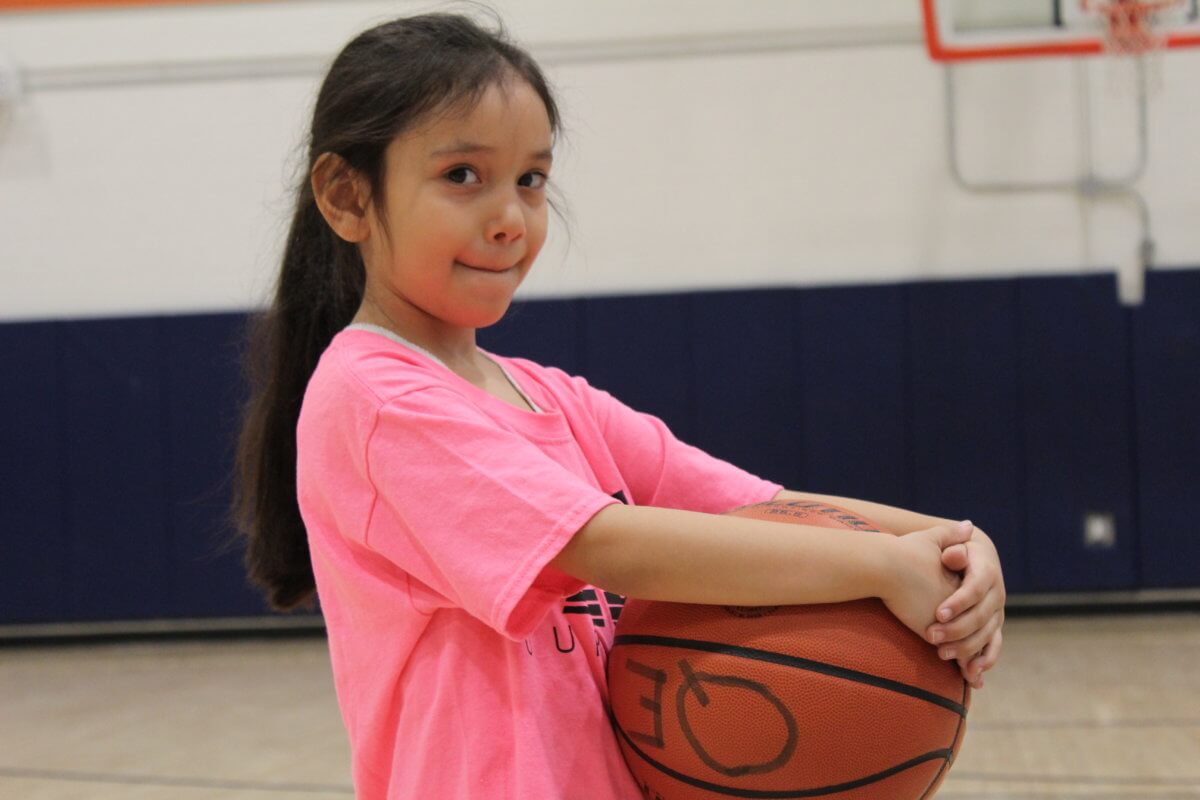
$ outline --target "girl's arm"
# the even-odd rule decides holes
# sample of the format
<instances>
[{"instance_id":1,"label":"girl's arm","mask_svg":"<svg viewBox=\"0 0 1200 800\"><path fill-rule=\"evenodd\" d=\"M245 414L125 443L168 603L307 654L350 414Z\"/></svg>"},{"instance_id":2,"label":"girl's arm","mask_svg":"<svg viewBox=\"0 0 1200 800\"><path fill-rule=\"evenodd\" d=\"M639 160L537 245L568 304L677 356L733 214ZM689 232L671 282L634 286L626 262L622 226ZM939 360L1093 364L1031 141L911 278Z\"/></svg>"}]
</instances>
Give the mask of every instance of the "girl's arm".
<instances>
[{"instance_id":1,"label":"girl's arm","mask_svg":"<svg viewBox=\"0 0 1200 800\"><path fill-rule=\"evenodd\" d=\"M779 605L838 602L878 596L902 622L922 635L934 619L935 609L959 586L959 577L942 565L942 550L968 540L970 529L962 526L941 526L900 537L650 507L615 505L600 510L571 540L551 563L573 577L609 590L644 599L728 605Z\"/></svg>"}]
</instances>

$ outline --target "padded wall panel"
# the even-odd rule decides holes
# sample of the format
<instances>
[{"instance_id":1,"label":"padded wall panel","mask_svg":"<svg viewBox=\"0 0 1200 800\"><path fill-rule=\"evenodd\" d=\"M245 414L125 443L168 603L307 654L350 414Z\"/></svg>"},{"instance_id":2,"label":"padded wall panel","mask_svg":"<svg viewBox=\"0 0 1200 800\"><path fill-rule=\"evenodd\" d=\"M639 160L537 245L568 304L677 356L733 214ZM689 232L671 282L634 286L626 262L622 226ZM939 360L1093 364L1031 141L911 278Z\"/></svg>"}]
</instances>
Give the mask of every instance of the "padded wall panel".
<instances>
[{"instance_id":1,"label":"padded wall panel","mask_svg":"<svg viewBox=\"0 0 1200 800\"><path fill-rule=\"evenodd\" d=\"M1005 567L1006 588L1018 592L1030 586L1026 569L1024 456L1022 442L1017 293L1015 281L986 281L916 284L908 287L908 359L911 455L912 506L916 510L948 518L970 518L995 540Z\"/></svg>"},{"instance_id":2,"label":"padded wall panel","mask_svg":"<svg viewBox=\"0 0 1200 800\"><path fill-rule=\"evenodd\" d=\"M1026 479L1028 569L1031 589L1042 591L1127 589L1136 586L1137 522L1135 518L1129 327L1129 312L1119 305L1113 276L1028 279L1020 282L1022 407ZM1084 515L1112 515L1117 535L1112 546L1088 546L1084 539Z\"/></svg>"},{"instance_id":3,"label":"padded wall panel","mask_svg":"<svg viewBox=\"0 0 1200 800\"><path fill-rule=\"evenodd\" d=\"M801 408L793 321L799 312L796 290L769 290L698 293L690 296L696 418L692 444L760 476L794 489L800 486L799 464L803 449Z\"/></svg>"},{"instance_id":4,"label":"padded wall panel","mask_svg":"<svg viewBox=\"0 0 1200 800\"><path fill-rule=\"evenodd\" d=\"M1200 270L1184 272L1149 272L1145 304L1134 315L1136 434L1138 449L1138 478L1143 584L1148 587L1200 587Z\"/></svg>"},{"instance_id":5,"label":"padded wall panel","mask_svg":"<svg viewBox=\"0 0 1200 800\"><path fill-rule=\"evenodd\" d=\"M543 365L557 367L570 374L578 374L583 371L584 302L580 300L551 300L515 302L504 318L494 326L478 331L478 341L481 347L499 355L526 358Z\"/></svg>"},{"instance_id":6,"label":"padded wall panel","mask_svg":"<svg viewBox=\"0 0 1200 800\"><path fill-rule=\"evenodd\" d=\"M726 291L684 295L529 301L479 340L488 349L562 367L665 419L682 438L797 489L859 496L947 516L972 516L1001 546L1010 591L1200 586L1200 366L1200 271L1149 273L1146 305L1130 313L1116 307L1110 278L1058 278L816 289ZM239 552L222 552L240 383L234 345L244 314L0 325L0 544L0 623L259 613L263 603L242 577ZM1084 553L1078 515L1094 507L1117 514L1118 549Z\"/></svg>"},{"instance_id":7,"label":"padded wall panel","mask_svg":"<svg viewBox=\"0 0 1200 800\"><path fill-rule=\"evenodd\" d=\"M40 622L62 618L65 613L64 587L65 499L60 412L62 399L57 362L58 327L52 323L33 323L0 327L0 463L0 622Z\"/></svg>"},{"instance_id":8,"label":"padded wall panel","mask_svg":"<svg viewBox=\"0 0 1200 800\"><path fill-rule=\"evenodd\" d=\"M167 505L167 434L163 412L161 325L156 318L61 322L61 371L64 387L65 475L68 488L67 613L72 620L143 618L159 614L166 605L170 552Z\"/></svg>"},{"instance_id":9,"label":"padded wall panel","mask_svg":"<svg viewBox=\"0 0 1200 800\"><path fill-rule=\"evenodd\" d=\"M591 298L585 301L585 335L583 353L583 373L593 385L608 391L632 408L660 417L681 440L694 441L695 428L694 421L692 339L688 299L686 295Z\"/></svg>"},{"instance_id":10,"label":"padded wall panel","mask_svg":"<svg viewBox=\"0 0 1200 800\"><path fill-rule=\"evenodd\" d=\"M800 386L798 409L804 425L800 444L805 490L865 499L906 507L911 503L907 455L907 422L905 399L905 290L895 286L814 289L799 293L796 316L798 361L796 371Z\"/></svg>"},{"instance_id":11,"label":"padded wall panel","mask_svg":"<svg viewBox=\"0 0 1200 800\"><path fill-rule=\"evenodd\" d=\"M244 549L226 518L232 496L232 476L240 410L244 394L240 372L240 348L246 316L239 314L177 316L163 320L164 375L168 432L169 516L172 544L168 603L163 612L176 617L234 616L265 613L266 604L247 581L242 560Z\"/></svg>"}]
</instances>

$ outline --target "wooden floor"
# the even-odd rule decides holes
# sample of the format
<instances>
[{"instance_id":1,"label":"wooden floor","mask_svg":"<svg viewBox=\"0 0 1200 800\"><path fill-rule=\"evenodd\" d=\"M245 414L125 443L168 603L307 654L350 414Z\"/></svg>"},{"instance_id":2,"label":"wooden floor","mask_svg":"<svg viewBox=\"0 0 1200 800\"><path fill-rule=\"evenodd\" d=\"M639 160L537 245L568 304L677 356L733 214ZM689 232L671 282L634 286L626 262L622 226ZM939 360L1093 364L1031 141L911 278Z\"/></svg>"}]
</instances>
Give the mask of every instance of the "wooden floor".
<instances>
[{"instance_id":1,"label":"wooden floor","mask_svg":"<svg viewBox=\"0 0 1200 800\"><path fill-rule=\"evenodd\" d=\"M347 750L335 703L323 639L309 639L0 647L0 797L27 800L213 800L231 798L274 800L351 797ZM1009 621L1004 659L973 700L967 739L938 800L1038 800L1045 798L1145 800L1200 798L1200 614L1174 613L1168 615L1021 619Z\"/></svg>"}]
</instances>

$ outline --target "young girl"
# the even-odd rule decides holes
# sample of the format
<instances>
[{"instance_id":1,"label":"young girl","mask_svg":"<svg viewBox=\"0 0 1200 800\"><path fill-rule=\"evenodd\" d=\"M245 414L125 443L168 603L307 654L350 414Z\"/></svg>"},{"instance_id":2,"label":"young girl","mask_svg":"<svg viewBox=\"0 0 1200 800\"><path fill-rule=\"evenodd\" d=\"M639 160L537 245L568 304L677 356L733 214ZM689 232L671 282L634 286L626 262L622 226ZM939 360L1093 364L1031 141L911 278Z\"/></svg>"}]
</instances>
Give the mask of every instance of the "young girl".
<instances>
[{"instance_id":1,"label":"young girl","mask_svg":"<svg viewBox=\"0 0 1200 800\"><path fill-rule=\"evenodd\" d=\"M604 668L618 596L733 605L833 602L878 595L906 625L941 646L976 687L999 656L1004 593L998 558L987 536L972 526L861 501L793 493L679 442L662 423L557 370L479 350L475 330L499 321L538 254L548 230L546 189L560 117L543 75L526 53L463 17L430 14L386 23L359 35L333 61L314 108L308 160L273 305L258 324L258 370L240 444L239 520L248 537L248 569L278 609L290 609L318 594L327 627L337 695L352 747L355 785L359 798L636 798L640 793L626 769L606 714ZM847 507L902 535L894 537L721 516L728 509L774 498L819 499Z\"/></svg>"}]
</instances>

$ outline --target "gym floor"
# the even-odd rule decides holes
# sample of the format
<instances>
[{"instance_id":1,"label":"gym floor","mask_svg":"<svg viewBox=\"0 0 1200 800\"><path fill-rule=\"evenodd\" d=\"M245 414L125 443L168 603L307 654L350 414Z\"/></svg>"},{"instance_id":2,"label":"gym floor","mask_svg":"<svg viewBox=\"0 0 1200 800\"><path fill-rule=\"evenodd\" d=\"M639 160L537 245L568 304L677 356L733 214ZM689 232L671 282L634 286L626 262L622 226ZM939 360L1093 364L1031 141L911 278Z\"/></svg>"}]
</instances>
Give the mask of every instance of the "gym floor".
<instances>
[{"instance_id":1,"label":"gym floor","mask_svg":"<svg viewBox=\"0 0 1200 800\"><path fill-rule=\"evenodd\" d=\"M76 645L5 645L0 651L0 797L27 800L212 800L232 798L275 800L352 797L348 751L337 710L324 640L314 636L282 639L170 641ZM938 795L939 800L1040 800L1050 798L1133 800L1200 798L1200 613L1174 612L1169 614L1018 618L1009 620L1002 664L987 676L985 690L974 695L967 736L958 760Z\"/></svg>"}]
</instances>

